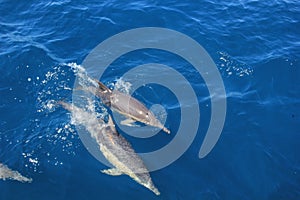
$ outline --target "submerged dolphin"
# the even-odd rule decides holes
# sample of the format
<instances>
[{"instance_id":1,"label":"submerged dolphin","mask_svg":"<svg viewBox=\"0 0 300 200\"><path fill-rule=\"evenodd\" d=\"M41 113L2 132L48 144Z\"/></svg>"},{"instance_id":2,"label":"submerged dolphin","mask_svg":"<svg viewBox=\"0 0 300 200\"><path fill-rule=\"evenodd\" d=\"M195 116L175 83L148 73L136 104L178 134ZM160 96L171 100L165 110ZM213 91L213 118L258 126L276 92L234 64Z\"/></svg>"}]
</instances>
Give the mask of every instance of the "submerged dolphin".
<instances>
[{"instance_id":1,"label":"submerged dolphin","mask_svg":"<svg viewBox=\"0 0 300 200\"><path fill-rule=\"evenodd\" d=\"M78 123L86 128L86 129L97 142L99 144L100 150L104 156L114 167L113 169L102 170L102 172L112 176L125 174L129 176L133 179L138 183L144 186L153 192L157 195L160 195L160 193L154 185L152 181L149 173L141 158L137 155L129 142L122 136L116 131L115 126L110 116L107 124L102 120L95 117L97 116L92 116L92 113L68 103L61 101L57 103L63 106L66 110L70 111L73 115L72 115Z\"/></svg>"},{"instance_id":2,"label":"submerged dolphin","mask_svg":"<svg viewBox=\"0 0 300 200\"><path fill-rule=\"evenodd\" d=\"M161 129L165 132L169 134L170 134L170 130L167 129L155 116L149 109L148 110L144 104L143 104L138 100L130 95L120 92L116 90L112 91L105 85L99 81L95 80L98 84L99 88L97 89L92 88L94 87L88 87L87 89L101 99L105 105L112 108L121 114L133 120L126 120L121 124L127 124L131 122L137 121L152 126L157 127Z\"/></svg>"},{"instance_id":3,"label":"submerged dolphin","mask_svg":"<svg viewBox=\"0 0 300 200\"><path fill-rule=\"evenodd\" d=\"M32 179L30 178L25 177L20 174L19 172L15 171L14 171L10 169L6 166L0 163L0 179L6 180L7 179L16 180L22 182L32 182Z\"/></svg>"}]
</instances>

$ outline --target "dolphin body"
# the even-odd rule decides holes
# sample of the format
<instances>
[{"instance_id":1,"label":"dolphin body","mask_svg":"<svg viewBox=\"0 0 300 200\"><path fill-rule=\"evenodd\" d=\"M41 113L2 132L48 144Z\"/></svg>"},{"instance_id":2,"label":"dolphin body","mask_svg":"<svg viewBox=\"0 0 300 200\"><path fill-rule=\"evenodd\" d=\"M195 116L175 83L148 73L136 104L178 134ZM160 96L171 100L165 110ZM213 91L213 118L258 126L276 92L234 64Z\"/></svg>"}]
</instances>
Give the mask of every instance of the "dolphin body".
<instances>
[{"instance_id":1,"label":"dolphin body","mask_svg":"<svg viewBox=\"0 0 300 200\"><path fill-rule=\"evenodd\" d=\"M16 180L22 182L30 182L28 183L32 182L32 179L30 178L25 177L20 174L19 172L15 171L14 171L10 169L6 166L0 163L0 179L6 180L7 179Z\"/></svg>"},{"instance_id":2,"label":"dolphin body","mask_svg":"<svg viewBox=\"0 0 300 200\"><path fill-rule=\"evenodd\" d=\"M136 121L141 122L148 125L160 128L161 129L165 132L169 134L170 134L170 130L169 130L165 127L161 123L149 109L147 109L145 105L135 98L130 95L120 92L116 90L112 91L105 85L101 82L97 80L95 80L98 84L99 87L96 89L92 87L91 86L87 88L88 91L94 94L101 99L103 103L107 106L112 108L121 114L133 120L127 120L123 121L124 123L120 122L123 124L127 124Z\"/></svg>"},{"instance_id":3,"label":"dolphin body","mask_svg":"<svg viewBox=\"0 0 300 200\"><path fill-rule=\"evenodd\" d=\"M144 186L153 192L157 195L160 195L160 193L153 183L150 176L149 172L144 164L142 160L135 152L131 145L123 136L118 133L112 120L110 116L107 124L102 120L97 118L91 113L73 105L65 102L60 102L57 103L63 106L66 110L70 111L73 115L72 115L79 124L84 126L86 129L97 142L99 144L100 150L104 156L114 167L114 168L103 170L100 172L110 175L114 176L123 174L129 176L133 179L138 183Z\"/></svg>"}]
</instances>

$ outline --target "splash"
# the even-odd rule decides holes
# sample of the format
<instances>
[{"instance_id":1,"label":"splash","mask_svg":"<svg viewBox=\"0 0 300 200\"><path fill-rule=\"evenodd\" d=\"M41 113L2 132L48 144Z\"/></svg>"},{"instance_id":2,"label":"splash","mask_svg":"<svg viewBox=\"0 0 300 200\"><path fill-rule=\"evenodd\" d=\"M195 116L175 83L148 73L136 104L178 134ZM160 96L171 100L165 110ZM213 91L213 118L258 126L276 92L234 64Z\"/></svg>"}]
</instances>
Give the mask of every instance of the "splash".
<instances>
[{"instance_id":1,"label":"splash","mask_svg":"<svg viewBox=\"0 0 300 200\"><path fill-rule=\"evenodd\" d=\"M35 149L27 149L22 154L26 162L25 167L32 169L35 171L41 171L38 169L41 162L46 162L54 166L63 165L63 160L61 160L60 155L64 155L58 152L63 152L68 155L75 156L76 154L76 150L81 144L78 139L78 136L74 126L71 122L67 122L62 118L58 116L56 112L58 108L57 103L58 100L66 100L70 98L72 93L75 76L80 76L82 81L80 82L91 82L87 76L85 70L82 66L75 63L64 63L54 66L48 71L36 78L38 81L36 86L37 88L37 119L38 121L33 120L34 124L32 128L28 128L28 131L31 131L30 135L36 134L35 138L30 138L31 145L35 146ZM49 149L41 155L39 152L44 150ZM45 143L42 147L41 143Z\"/></svg>"},{"instance_id":2,"label":"splash","mask_svg":"<svg viewBox=\"0 0 300 200\"><path fill-rule=\"evenodd\" d=\"M114 85L114 89L115 89L121 92L128 94L130 94L132 84L129 82L124 81L122 78L118 78L120 79L117 79L115 84Z\"/></svg>"},{"instance_id":3,"label":"splash","mask_svg":"<svg viewBox=\"0 0 300 200\"><path fill-rule=\"evenodd\" d=\"M30 178L25 177L20 174L19 172L15 171L14 171L10 169L6 166L0 163L0 179L4 180L8 180L7 179L19 181L24 183L26 182L30 182L28 183L32 182L32 179Z\"/></svg>"},{"instance_id":4,"label":"splash","mask_svg":"<svg viewBox=\"0 0 300 200\"><path fill-rule=\"evenodd\" d=\"M220 69L223 75L232 76L236 76L240 77L249 76L253 74L253 68L243 63L241 63L235 60L225 52L219 52L220 55L219 62Z\"/></svg>"},{"instance_id":5,"label":"splash","mask_svg":"<svg viewBox=\"0 0 300 200\"><path fill-rule=\"evenodd\" d=\"M98 87L98 83L90 76L87 73L84 67L76 63L65 63L52 67L50 71L45 72L44 76L39 76L38 81L39 87L37 99L37 112L39 115L48 116L47 121L45 122L39 122L39 127L35 128L34 132L41 132L37 137L36 143L45 140L47 145L51 146L50 150L44 153L49 164L58 165L63 165L64 162L59 157L58 151L62 151L69 155L76 155L76 150L81 144L78 139L79 135L75 129L74 125L82 124L84 120L89 119L93 116L93 118L98 120L101 119L107 121L108 111L103 102L96 98L90 98L89 95L81 95L88 91L87 87ZM91 115L90 117L86 116L81 112L74 111L69 114L70 121L66 122L65 120L59 122L60 117L54 116L59 112L54 112L58 109L62 109L57 105L57 101L71 101L71 97L73 90L78 90L81 99L85 102L81 108L83 110ZM37 152L31 151L23 152L23 156L28 162L27 167L33 166L34 170L38 172L38 167L44 158L40 157ZM129 94L131 90L131 82L126 82L121 78L111 81L114 83L105 83L121 92ZM76 76L79 84L74 87L74 80ZM52 115L56 119L51 119ZM51 123L51 121L55 121L55 123ZM36 142L31 140L30 142ZM41 146L38 143L37 146Z\"/></svg>"},{"instance_id":6,"label":"splash","mask_svg":"<svg viewBox=\"0 0 300 200\"><path fill-rule=\"evenodd\" d=\"M67 66L71 67L73 71L78 79L78 85L75 86L75 90L80 90L84 92L89 91L89 87L95 88L98 87L98 83L94 79L89 76L88 75L84 67L75 63L68 63ZM106 108L103 104L103 103L94 98L94 99L91 98L87 96L84 95L79 98L82 99L86 102L85 107L84 109L91 113L97 117L103 119L106 115L107 117L108 112ZM72 124L72 119L71 122ZM75 124L74 120L73 121Z\"/></svg>"},{"instance_id":7,"label":"splash","mask_svg":"<svg viewBox=\"0 0 300 200\"><path fill-rule=\"evenodd\" d=\"M84 67L75 63L67 63L66 65L70 67L78 78L79 78L79 84L85 86L86 86L91 84L96 87L98 86L97 82L89 76L88 76L86 71Z\"/></svg>"}]
</instances>

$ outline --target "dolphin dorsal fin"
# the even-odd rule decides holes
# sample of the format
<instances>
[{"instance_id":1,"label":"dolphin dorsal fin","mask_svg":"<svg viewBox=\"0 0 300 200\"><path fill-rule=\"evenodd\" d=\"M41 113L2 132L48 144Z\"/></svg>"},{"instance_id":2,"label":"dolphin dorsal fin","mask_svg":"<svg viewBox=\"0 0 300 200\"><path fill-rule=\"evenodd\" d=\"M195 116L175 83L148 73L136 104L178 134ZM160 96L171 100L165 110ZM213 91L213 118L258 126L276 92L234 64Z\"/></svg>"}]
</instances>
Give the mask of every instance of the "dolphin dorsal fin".
<instances>
[{"instance_id":1,"label":"dolphin dorsal fin","mask_svg":"<svg viewBox=\"0 0 300 200\"><path fill-rule=\"evenodd\" d=\"M117 135L118 137L119 135L119 134L116 129L115 126L115 124L112 119L111 115L108 115L108 124L111 129L112 129L113 133Z\"/></svg>"},{"instance_id":2,"label":"dolphin dorsal fin","mask_svg":"<svg viewBox=\"0 0 300 200\"><path fill-rule=\"evenodd\" d=\"M114 127L115 127L115 125L112 119L111 115L108 115L108 125Z\"/></svg>"},{"instance_id":3,"label":"dolphin dorsal fin","mask_svg":"<svg viewBox=\"0 0 300 200\"><path fill-rule=\"evenodd\" d=\"M112 92L106 85L101 82L97 80L96 80L100 89L103 91L106 91L110 93Z\"/></svg>"}]
</instances>

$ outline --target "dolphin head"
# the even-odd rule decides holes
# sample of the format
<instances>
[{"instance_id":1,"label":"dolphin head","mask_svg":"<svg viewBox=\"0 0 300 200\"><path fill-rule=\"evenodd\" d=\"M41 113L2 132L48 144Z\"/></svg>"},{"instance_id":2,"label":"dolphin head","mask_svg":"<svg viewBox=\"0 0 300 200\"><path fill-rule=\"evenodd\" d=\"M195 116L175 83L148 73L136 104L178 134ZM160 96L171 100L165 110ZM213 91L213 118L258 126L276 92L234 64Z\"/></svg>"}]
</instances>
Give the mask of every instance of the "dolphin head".
<instances>
[{"instance_id":1,"label":"dolphin head","mask_svg":"<svg viewBox=\"0 0 300 200\"><path fill-rule=\"evenodd\" d=\"M150 110L148 113L147 111L145 118L147 118L148 123L153 126L157 127L161 129L165 132L169 134L170 134L170 130L169 130L165 127L164 126L156 117Z\"/></svg>"},{"instance_id":2,"label":"dolphin head","mask_svg":"<svg viewBox=\"0 0 300 200\"><path fill-rule=\"evenodd\" d=\"M127 174L137 182L150 190L157 195L160 195L160 193L158 189L157 189L153 183L149 173L147 172L143 173L135 173Z\"/></svg>"},{"instance_id":3,"label":"dolphin head","mask_svg":"<svg viewBox=\"0 0 300 200\"><path fill-rule=\"evenodd\" d=\"M150 178L147 183L143 184L143 185L157 195L160 195L160 193L158 189L156 188Z\"/></svg>"}]
</instances>

